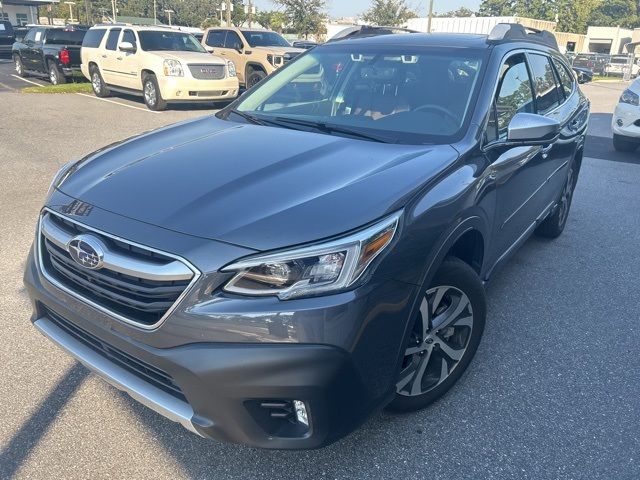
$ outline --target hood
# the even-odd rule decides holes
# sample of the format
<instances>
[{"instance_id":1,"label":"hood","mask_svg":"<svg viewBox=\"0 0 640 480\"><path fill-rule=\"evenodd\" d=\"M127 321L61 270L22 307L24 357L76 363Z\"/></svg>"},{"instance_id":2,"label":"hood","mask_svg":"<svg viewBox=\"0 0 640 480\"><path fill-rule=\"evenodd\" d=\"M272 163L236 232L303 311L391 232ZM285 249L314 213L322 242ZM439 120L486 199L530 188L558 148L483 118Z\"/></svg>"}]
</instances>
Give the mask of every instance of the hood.
<instances>
[{"instance_id":1,"label":"hood","mask_svg":"<svg viewBox=\"0 0 640 480\"><path fill-rule=\"evenodd\" d=\"M207 53L182 51L151 51L147 53L151 53L163 59L174 59L185 63L206 64L225 65L226 63L224 59L218 56Z\"/></svg>"},{"instance_id":2,"label":"hood","mask_svg":"<svg viewBox=\"0 0 640 480\"><path fill-rule=\"evenodd\" d=\"M315 241L343 233L362 226L402 207L415 191L458 157L452 146L414 146L385 144L266 126L233 123L212 117L204 117L136 137L88 156L80 162L59 188L63 193L117 214L186 234L218 240L258 250L266 250Z\"/></svg>"},{"instance_id":3,"label":"hood","mask_svg":"<svg viewBox=\"0 0 640 480\"><path fill-rule=\"evenodd\" d=\"M296 56L306 51L305 49L290 47L272 46L274 47L260 46L252 47L250 48L254 51L260 51L277 55L283 55L287 53L292 54L292 56Z\"/></svg>"}]
</instances>

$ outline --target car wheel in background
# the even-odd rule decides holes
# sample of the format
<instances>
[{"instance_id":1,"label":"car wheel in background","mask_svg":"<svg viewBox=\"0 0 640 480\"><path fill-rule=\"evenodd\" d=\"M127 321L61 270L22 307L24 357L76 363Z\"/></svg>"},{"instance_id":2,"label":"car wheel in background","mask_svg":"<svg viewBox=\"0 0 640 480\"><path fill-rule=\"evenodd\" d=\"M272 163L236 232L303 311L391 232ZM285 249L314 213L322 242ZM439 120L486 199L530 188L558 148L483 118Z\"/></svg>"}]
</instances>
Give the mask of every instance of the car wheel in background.
<instances>
[{"instance_id":1,"label":"car wheel in background","mask_svg":"<svg viewBox=\"0 0 640 480\"><path fill-rule=\"evenodd\" d=\"M145 103L150 110L156 111L160 111L165 109L167 105L166 101L162 97L155 75L147 74L143 80L143 95Z\"/></svg>"},{"instance_id":2,"label":"car wheel in background","mask_svg":"<svg viewBox=\"0 0 640 480\"><path fill-rule=\"evenodd\" d=\"M260 70L255 70L250 73L250 74L247 79L247 86L246 84L247 89L248 89L254 86L267 76L266 73Z\"/></svg>"},{"instance_id":3,"label":"car wheel in background","mask_svg":"<svg viewBox=\"0 0 640 480\"><path fill-rule=\"evenodd\" d=\"M616 150L622 152L632 152L636 150L638 146L639 142L634 140L628 139L621 135L613 134L613 145Z\"/></svg>"},{"instance_id":4,"label":"car wheel in background","mask_svg":"<svg viewBox=\"0 0 640 480\"><path fill-rule=\"evenodd\" d=\"M539 236L552 239L560 236L565 228L571 205L578 173L577 164L574 160L570 165L566 181L563 188L560 198L554 212L545 219L537 228L535 232Z\"/></svg>"},{"instance_id":5,"label":"car wheel in background","mask_svg":"<svg viewBox=\"0 0 640 480\"><path fill-rule=\"evenodd\" d=\"M23 63L20 56L18 55L14 55L14 64L15 70L18 76L22 77L26 76Z\"/></svg>"},{"instance_id":6,"label":"car wheel in background","mask_svg":"<svg viewBox=\"0 0 640 480\"><path fill-rule=\"evenodd\" d=\"M48 67L49 79L52 85L66 84L66 78L62 72L58 68L54 61L48 61Z\"/></svg>"},{"instance_id":7,"label":"car wheel in background","mask_svg":"<svg viewBox=\"0 0 640 480\"><path fill-rule=\"evenodd\" d=\"M445 394L463 374L476 352L484 329L486 313L486 299L483 285L475 270L461 260L454 257L448 257L439 268L421 300L420 310L415 320L405 352L396 387L396 394L388 409L399 411L413 411L425 407Z\"/></svg>"},{"instance_id":8,"label":"car wheel in background","mask_svg":"<svg viewBox=\"0 0 640 480\"><path fill-rule=\"evenodd\" d=\"M90 78L92 86L94 93L97 97L107 97L110 93L103 80L97 66L93 65L89 68L90 74Z\"/></svg>"}]
</instances>

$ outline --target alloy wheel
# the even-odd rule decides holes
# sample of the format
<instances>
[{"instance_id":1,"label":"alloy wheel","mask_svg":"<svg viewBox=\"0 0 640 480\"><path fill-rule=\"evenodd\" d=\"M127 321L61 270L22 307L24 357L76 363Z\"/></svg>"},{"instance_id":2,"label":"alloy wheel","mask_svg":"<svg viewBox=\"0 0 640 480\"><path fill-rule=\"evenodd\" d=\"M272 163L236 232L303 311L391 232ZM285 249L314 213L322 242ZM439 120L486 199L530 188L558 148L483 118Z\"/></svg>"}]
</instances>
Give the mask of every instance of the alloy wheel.
<instances>
[{"instance_id":1,"label":"alloy wheel","mask_svg":"<svg viewBox=\"0 0 640 480\"><path fill-rule=\"evenodd\" d=\"M92 78L92 85L93 89L96 94L100 93L102 89L102 82L99 73L96 71L94 71L91 78Z\"/></svg>"},{"instance_id":2,"label":"alloy wheel","mask_svg":"<svg viewBox=\"0 0 640 480\"><path fill-rule=\"evenodd\" d=\"M468 347L474 324L473 308L467 295L458 288L451 286L437 286L428 290L422 300L419 314L406 349L402 367L396 389L398 394L406 396L415 396L425 394L439 385L449 377L462 359Z\"/></svg>"},{"instance_id":3,"label":"alloy wheel","mask_svg":"<svg viewBox=\"0 0 640 480\"><path fill-rule=\"evenodd\" d=\"M568 214L571 204L572 197L574 189L574 170L571 166L568 175L567 181L563 190L559 205L559 224L562 225L566 222Z\"/></svg>"},{"instance_id":4,"label":"alloy wheel","mask_svg":"<svg viewBox=\"0 0 640 480\"><path fill-rule=\"evenodd\" d=\"M57 85L58 83L58 79L57 74L52 66L49 71L49 75L50 81L52 85Z\"/></svg>"},{"instance_id":5,"label":"alloy wheel","mask_svg":"<svg viewBox=\"0 0 640 480\"><path fill-rule=\"evenodd\" d=\"M16 57L15 62L15 67L16 73L20 76L22 75L23 71L22 63L20 59Z\"/></svg>"},{"instance_id":6,"label":"alloy wheel","mask_svg":"<svg viewBox=\"0 0 640 480\"><path fill-rule=\"evenodd\" d=\"M144 92L144 96L147 103L147 104L152 106L156 104L157 98L155 87L151 81L149 81L145 83Z\"/></svg>"}]
</instances>

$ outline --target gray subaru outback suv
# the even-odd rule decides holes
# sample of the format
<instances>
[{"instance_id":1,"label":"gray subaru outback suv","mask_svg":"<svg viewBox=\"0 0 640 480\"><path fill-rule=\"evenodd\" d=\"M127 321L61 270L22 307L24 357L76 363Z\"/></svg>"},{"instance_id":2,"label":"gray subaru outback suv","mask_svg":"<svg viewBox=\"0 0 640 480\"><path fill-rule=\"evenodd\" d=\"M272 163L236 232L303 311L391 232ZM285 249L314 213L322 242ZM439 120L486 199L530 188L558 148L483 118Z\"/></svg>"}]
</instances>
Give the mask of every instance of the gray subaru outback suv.
<instances>
[{"instance_id":1,"label":"gray subaru outback suv","mask_svg":"<svg viewBox=\"0 0 640 480\"><path fill-rule=\"evenodd\" d=\"M581 163L589 106L550 33L528 33L518 25L501 24L489 36L444 34L356 35L315 48L294 60L216 115L188 121L132 138L65 165L55 177L39 220L24 279L33 303L33 323L39 331L101 376L136 399L201 436L268 448L312 448L326 445L349 433L380 407L409 411L425 407L448 391L466 370L481 340L486 313L484 285L531 233L556 238L564 229Z\"/></svg>"}]
</instances>

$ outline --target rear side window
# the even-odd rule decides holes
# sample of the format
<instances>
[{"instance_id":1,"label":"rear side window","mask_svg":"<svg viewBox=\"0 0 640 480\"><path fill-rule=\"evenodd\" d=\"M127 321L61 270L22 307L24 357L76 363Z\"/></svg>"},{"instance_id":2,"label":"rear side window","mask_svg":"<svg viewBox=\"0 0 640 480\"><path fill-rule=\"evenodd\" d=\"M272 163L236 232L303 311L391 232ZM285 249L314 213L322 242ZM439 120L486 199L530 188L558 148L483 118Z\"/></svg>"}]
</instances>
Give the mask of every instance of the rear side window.
<instances>
[{"instance_id":1,"label":"rear side window","mask_svg":"<svg viewBox=\"0 0 640 480\"><path fill-rule=\"evenodd\" d=\"M212 47L223 48L226 34L226 31L222 30L212 30L207 34L206 45Z\"/></svg>"},{"instance_id":2,"label":"rear side window","mask_svg":"<svg viewBox=\"0 0 640 480\"><path fill-rule=\"evenodd\" d=\"M77 46L82 45L84 37L86 32L79 30L73 31L69 31L61 29L49 29L46 34L46 43L52 45L62 45Z\"/></svg>"},{"instance_id":3,"label":"rear side window","mask_svg":"<svg viewBox=\"0 0 640 480\"><path fill-rule=\"evenodd\" d=\"M530 79L524 55L516 55L508 60L502 67L502 74L498 86L497 94L495 102L495 109L494 118L489 127L492 133L489 137L506 139L508 126L513 117L518 113L522 112L527 113L534 113L533 100L533 96Z\"/></svg>"},{"instance_id":4,"label":"rear side window","mask_svg":"<svg viewBox=\"0 0 640 480\"><path fill-rule=\"evenodd\" d=\"M82 47L89 48L97 48L99 47L106 32L106 29L90 29L86 34L83 40Z\"/></svg>"},{"instance_id":5,"label":"rear side window","mask_svg":"<svg viewBox=\"0 0 640 480\"><path fill-rule=\"evenodd\" d=\"M109 50L115 51L117 48L118 39L120 34L121 30L120 28L114 28L109 31L109 34L106 43L106 49Z\"/></svg>"},{"instance_id":6,"label":"rear side window","mask_svg":"<svg viewBox=\"0 0 640 480\"><path fill-rule=\"evenodd\" d=\"M550 59L546 56L537 54L530 54L529 56L536 101L537 113L541 114L545 114L557 107L564 98L558 87L552 67L550 63Z\"/></svg>"},{"instance_id":7,"label":"rear side window","mask_svg":"<svg viewBox=\"0 0 640 480\"><path fill-rule=\"evenodd\" d=\"M574 86L574 76L565 65L561 62L553 58L553 63L556 68L562 87L566 99L570 96L573 90Z\"/></svg>"}]
</instances>

